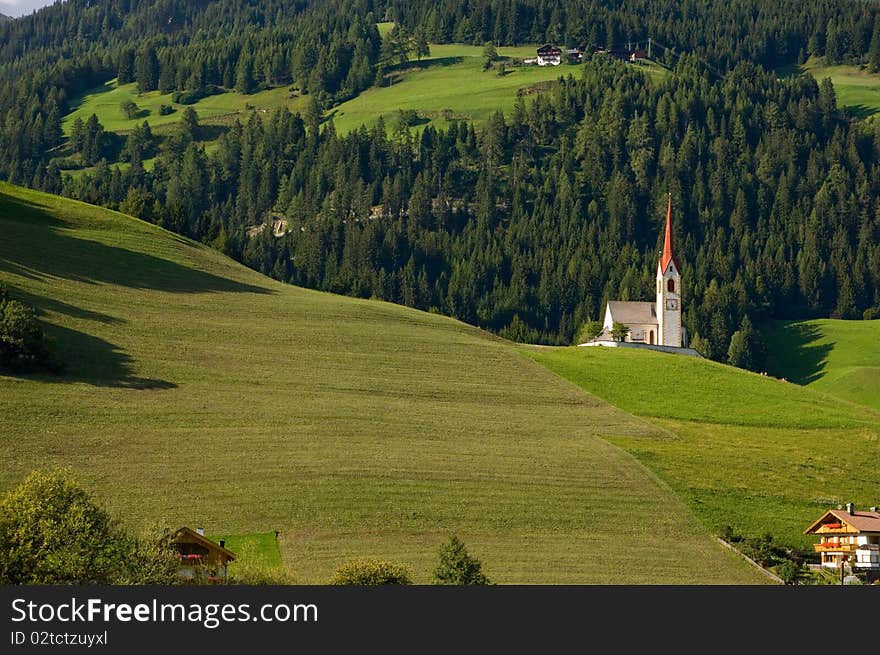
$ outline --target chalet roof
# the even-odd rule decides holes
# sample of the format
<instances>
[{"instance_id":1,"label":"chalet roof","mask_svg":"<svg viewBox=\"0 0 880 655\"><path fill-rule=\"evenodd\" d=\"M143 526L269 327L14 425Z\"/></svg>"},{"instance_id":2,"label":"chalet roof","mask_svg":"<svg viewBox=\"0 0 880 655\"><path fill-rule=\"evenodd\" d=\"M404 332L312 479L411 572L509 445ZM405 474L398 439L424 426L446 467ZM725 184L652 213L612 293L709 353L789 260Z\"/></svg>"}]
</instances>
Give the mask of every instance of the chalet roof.
<instances>
[{"instance_id":1,"label":"chalet roof","mask_svg":"<svg viewBox=\"0 0 880 655\"><path fill-rule=\"evenodd\" d=\"M561 54L562 50L560 47L553 44L546 44L537 49L537 53L540 55L549 54Z\"/></svg>"},{"instance_id":2,"label":"chalet roof","mask_svg":"<svg viewBox=\"0 0 880 655\"><path fill-rule=\"evenodd\" d=\"M804 531L804 535L812 533L821 526L825 519L831 516L850 526L859 532L863 532L880 533L880 512L876 511L870 511L856 510L851 513L845 510L831 509L824 514L808 528Z\"/></svg>"},{"instance_id":3,"label":"chalet roof","mask_svg":"<svg viewBox=\"0 0 880 655\"><path fill-rule=\"evenodd\" d=\"M674 254L672 229L671 224L671 194L669 195L664 244L664 249L659 262L659 270L664 273L670 261L674 262L676 269L680 272L681 268L677 259Z\"/></svg>"},{"instance_id":4,"label":"chalet roof","mask_svg":"<svg viewBox=\"0 0 880 655\"><path fill-rule=\"evenodd\" d=\"M629 301L608 301L607 306L607 310L610 314L613 321L625 324L639 324L658 325L655 302Z\"/></svg>"},{"instance_id":5,"label":"chalet roof","mask_svg":"<svg viewBox=\"0 0 880 655\"><path fill-rule=\"evenodd\" d=\"M235 559L237 555L195 531L185 526L177 530L172 537L172 542L177 543L197 543L203 546L209 550L217 552L227 557L231 561Z\"/></svg>"}]
</instances>

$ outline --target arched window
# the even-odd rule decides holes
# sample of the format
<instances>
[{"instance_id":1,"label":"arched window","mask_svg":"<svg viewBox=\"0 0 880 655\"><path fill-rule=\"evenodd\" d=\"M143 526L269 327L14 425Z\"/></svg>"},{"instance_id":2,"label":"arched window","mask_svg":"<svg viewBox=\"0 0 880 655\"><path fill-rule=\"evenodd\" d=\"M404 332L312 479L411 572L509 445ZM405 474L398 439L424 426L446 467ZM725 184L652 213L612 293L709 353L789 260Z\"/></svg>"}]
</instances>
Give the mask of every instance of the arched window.
<instances>
[{"instance_id":1,"label":"arched window","mask_svg":"<svg viewBox=\"0 0 880 655\"><path fill-rule=\"evenodd\" d=\"M667 288L670 293L674 293L675 291L675 282L673 278L670 278L667 283Z\"/></svg>"},{"instance_id":2,"label":"arched window","mask_svg":"<svg viewBox=\"0 0 880 655\"><path fill-rule=\"evenodd\" d=\"M654 334L653 330L650 330L649 333L649 342L652 346L654 343Z\"/></svg>"}]
</instances>

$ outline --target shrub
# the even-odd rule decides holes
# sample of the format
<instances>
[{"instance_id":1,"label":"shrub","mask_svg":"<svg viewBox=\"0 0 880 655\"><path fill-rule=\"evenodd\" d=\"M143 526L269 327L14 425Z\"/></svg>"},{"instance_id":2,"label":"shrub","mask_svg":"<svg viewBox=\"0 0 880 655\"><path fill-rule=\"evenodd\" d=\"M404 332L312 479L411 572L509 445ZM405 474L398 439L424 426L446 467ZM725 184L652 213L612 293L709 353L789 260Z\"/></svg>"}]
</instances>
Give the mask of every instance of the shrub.
<instances>
[{"instance_id":1,"label":"shrub","mask_svg":"<svg viewBox=\"0 0 880 655\"><path fill-rule=\"evenodd\" d=\"M329 585L405 585L412 584L409 572L402 566L388 561L373 559L357 559L348 562L339 567L331 579Z\"/></svg>"},{"instance_id":2,"label":"shrub","mask_svg":"<svg viewBox=\"0 0 880 655\"><path fill-rule=\"evenodd\" d=\"M54 372L60 372L62 367L51 351L46 337L33 309L23 303L11 299L5 289L0 285L0 369L12 372L25 372L42 368Z\"/></svg>"},{"instance_id":3,"label":"shrub","mask_svg":"<svg viewBox=\"0 0 880 655\"><path fill-rule=\"evenodd\" d=\"M863 320L875 320L880 319L880 307L872 307L874 308L869 308L864 311L863 316Z\"/></svg>"},{"instance_id":4,"label":"shrub","mask_svg":"<svg viewBox=\"0 0 880 655\"><path fill-rule=\"evenodd\" d=\"M176 564L168 542L139 540L127 535L105 510L93 503L86 492L64 471L33 472L17 487L0 498L0 584L137 584L158 583L167 584L176 582Z\"/></svg>"},{"instance_id":5,"label":"shrub","mask_svg":"<svg viewBox=\"0 0 880 655\"><path fill-rule=\"evenodd\" d=\"M783 563L778 566L776 572L786 585L790 585L797 584L802 572L802 567L790 559L786 559Z\"/></svg>"},{"instance_id":6,"label":"shrub","mask_svg":"<svg viewBox=\"0 0 880 655\"><path fill-rule=\"evenodd\" d=\"M469 554L465 546L456 536L452 535L449 542L442 546L439 553L440 562L434 573L434 583L442 585L486 585L491 584L488 578L482 573L480 561Z\"/></svg>"},{"instance_id":7,"label":"shrub","mask_svg":"<svg viewBox=\"0 0 880 655\"><path fill-rule=\"evenodd\" d=\"M170 115L176 111L172 105L161 104L159 110L159 114L162 116Z\"/></svg>"},{"instance_id":8,"label":"shrub","mask_svg":"<svg viewBox=\"0 0 880 655\"><path fill-rule=\"evenodd\" d=\"M602 322L597 320L590 320L585 322L579 331L575 341L576 344L585 343L591 341L599 336L603 331L604 327Z\"/></svg>"}]
</instances>

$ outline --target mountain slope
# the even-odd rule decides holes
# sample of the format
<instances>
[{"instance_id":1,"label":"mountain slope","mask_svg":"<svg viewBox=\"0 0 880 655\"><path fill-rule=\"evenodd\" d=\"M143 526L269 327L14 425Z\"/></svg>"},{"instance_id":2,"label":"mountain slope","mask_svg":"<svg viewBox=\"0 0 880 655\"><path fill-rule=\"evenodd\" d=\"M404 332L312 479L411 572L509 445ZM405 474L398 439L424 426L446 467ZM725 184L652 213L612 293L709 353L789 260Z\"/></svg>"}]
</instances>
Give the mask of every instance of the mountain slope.
<instances>
[{"instance_id":1,"label":"mountain slope","mask_svg":"<svg viewBox=\"0 0 880 655\"><path fill-rule=\"evenodd\" d=\"M613 442L623 447L670 484L712 530L730 525L741 534L755 536L768 532L787 545L808 548L813 540L801 533L824 509L851 501L862 507L877 505L880 486L880 413L800 386L709 361L660 353L597 348L568 348L532 352L534 359L588 391L667 430L664 438L610 437Z\"/></svg>"},{"instance_id":2,"label":"mountain slope","mask_svg":"<svg viewBox=\"0 0 880 655\"><path fill-rule=\"evenodd\" d=\"M519 355L511 345L453 320L388 304L322 294L273 282L210 250L143 222L95 207L0 184L0 279L18 296L40 308L70 372L63 379L0 377L0 488L10 488L35 466L65 465L131 526L197 524L212 534L281 531L283 557L303 583L324 582L339 563L352 556L384 556L409 565L417 581L428 582L439 545L454 531L483 559L487 573L497 582L762 582L754 571L716 545L682 502L632 458L607 442L605 437L650 439L654 428L582 392Z\"/></svg>"}]
</instances>

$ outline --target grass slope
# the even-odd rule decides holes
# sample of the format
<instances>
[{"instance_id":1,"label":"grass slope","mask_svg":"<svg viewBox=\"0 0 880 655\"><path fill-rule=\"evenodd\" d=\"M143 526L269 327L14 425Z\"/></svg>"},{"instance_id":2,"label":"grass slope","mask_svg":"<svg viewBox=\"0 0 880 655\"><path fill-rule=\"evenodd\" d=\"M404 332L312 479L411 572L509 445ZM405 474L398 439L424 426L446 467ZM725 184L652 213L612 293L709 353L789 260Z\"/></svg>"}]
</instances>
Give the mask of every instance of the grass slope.
<instances>
[{"instance_id":1,"label":"grass slope","mask_svg":"<svg viewBox=\"0 0 880 655\"><path fill-rule=\"evenodd\" d=\"M764 335L769 347L768 372L777 377L785 377L795 383L806 385L834 396L880 410L880 321L858 321L819 319L806 321L776 321L765 327Z\"/></svg>"},{"instance_id":2,"label":"grass slope","mask_svg":"<svg viewBox=\"0 0 880 655\"><path fill-rule=\"evenodd\" d=\"M800 533L827 508L849 500L863 507L877 504L880 487L880 412L835 400L804 387L700 359L643 351L577 347L531 351L531 357L580 387L628 411L645 418L666 431L664 435L647 438L628 436L610 438L653 470L685 499L695 512L712 530L728 524L745 535L767 533L792 546L809 547L811 540Z\"/></svg>"},{"instance_id":3,"label":"grass slope","mask_svg":"<svg viewBox=\"0 0 880 655\"><path fill-rule=\"evenodd\" d=\"M659 440L657 430L585 393L525 358L510 344L453 320L385 303L322 294L274 282L202 246L120 213L0 184L0 281L41 310L70 372L63 379L0 377L0 489L9 489L34 467L65 465L114 513L134 527L156 524L200 526L216 536L280 531L283 560L303 583L323 583L341 562L355 556L383 556L406 564L419 582L429 581L440 544L456 531L497 582L627 582L764 582L750 567L715 544L681 499L608 439Z\"/></svg>"},{"instance_id":4,"label":"grass slope","mask_svg":"<svg viewBox=\"0 0 880 655\"><path fill-rule=\"evenodd\" d=\"M455 44L451 45L431 45L431 56L422 60L408 62L390 76L391 86L368 89L356 97L334 108L330 113L339 132L346 133L363 125L372 126L382 117L389 126L394 126L398 110L414 110L437 127L444 127L448 124L443 114L483 122L499 109L508 114L513 110L518 90L544 82L550 82L568 74L578 75L579 68L571 66L547 67L529 66L509 68L503 77L493 70L483 71L482 47ZM515 48L498 48L499 57L515 57L534 56L535 49L532 45Z\"/></svg>"},{"instance_id":5,"label":"grass slope","mask_svg":"<svg viewBox=\"0 0 880 655\"><path fill-rule=\"evenodd\" d=\"M73 109L62 121L62 129L68 136L77 117L85 121L94 113L106 130L121 133L126 133L146 120L153 129L175 124L179 121L186 106L173 103L171 94L161 94L158 90L139 95L136 83L118 85L116 78L101 86L87 91L70 102ZM202 123L209 124L232 123L235 117L255 111L267 111L286 106L295 111L304 109L306 98L301 96L292 98L286 86L246 95L235 92L229 92L206 97L191 105L197 112ZM128 120L121 108L121 104L129 100L135 102L141 111L139 116ZM176 111L164 116L160 115L161 105L172 106Z\"/></svg>"},{"instance_id":6,"label":"grass slope","mask_svg":"<svg viewBox=\"0 0 880 655\"><path fill-rule=\"evenodd\" d=\"M811 74L818 82L825 78L830 77L833 83L838 106L850 109L854 115L862 117L871 116L880 110L880 74L870 74L863 68L850 65L839 65L829 66L825 64L823 58L811 57L804 65L788 67L780 71L782 75L797 75L807 73Z\"/></svg>"}]
</instances>

